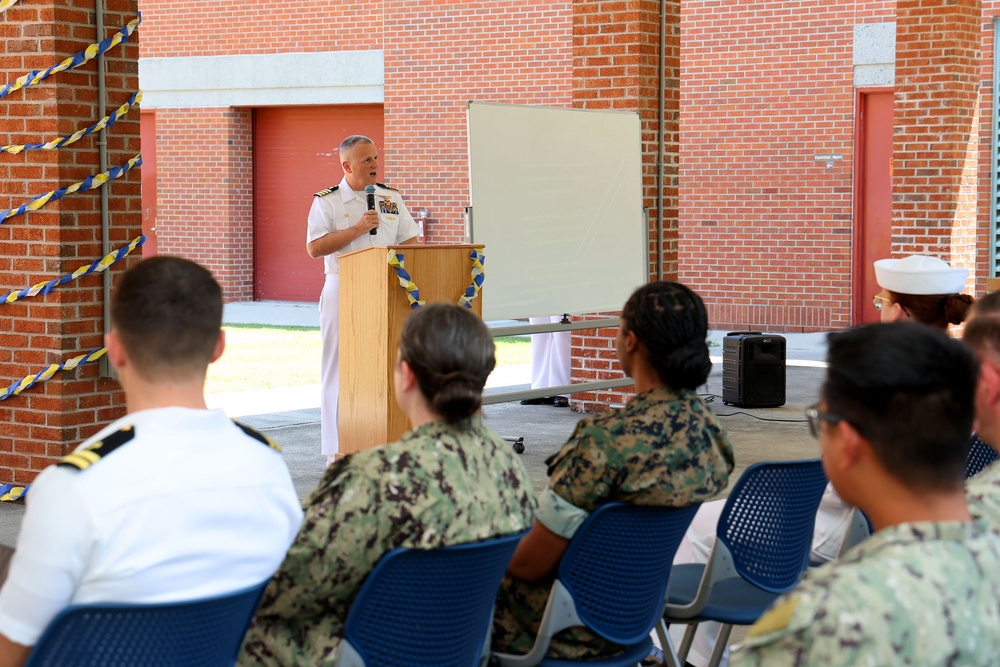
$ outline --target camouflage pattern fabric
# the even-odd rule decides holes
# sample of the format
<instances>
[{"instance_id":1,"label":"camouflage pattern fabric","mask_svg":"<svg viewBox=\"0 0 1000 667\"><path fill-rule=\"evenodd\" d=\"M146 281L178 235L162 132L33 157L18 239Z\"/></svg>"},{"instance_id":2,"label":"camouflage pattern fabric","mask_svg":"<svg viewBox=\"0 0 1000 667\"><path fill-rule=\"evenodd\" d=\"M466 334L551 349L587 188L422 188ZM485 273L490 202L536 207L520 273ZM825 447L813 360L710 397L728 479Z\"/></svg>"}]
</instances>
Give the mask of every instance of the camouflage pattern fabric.
<instances>
[{"instance_id":1,"label":"camouflage pattern fabric","mask_svg":"<svg viewBox=\"0 0 1000 667\"><path fill-rule=\"evenodd\" d=\"M384 553L398 547L428 549L483 540L528 529L532 525L535 502L531 481L511 447L477 420L463 428L440 422L428 423L404 435L398 442L352 454L332 464L304 503L305 518L284 562L264 592L261 605L247 635L238 665L332 665L350 606L364 579Z\"/></svg>"},{"instance_id":2,"label":"camouflage pattern fabric","mask_svg":"<svg viewBox=\"0 0 1000 667\"><path fill-rule=\"evenodd\" d=\"M966 493L970 511L975 517L983 518L995 531L1000 531L1000 461L996 461L966 482Z\"/></svg>"},{"instance_id":3,"label":"camouflage pattern fabric","mask_svg":"<svg viewBox=\"0 0 1000 667\"><path fill-rule=\"evenodd\" d=\"M599 416L581 420L566 445L547 461L550 490L572 505L588 513L605 502L618 501L647 506L683 507L708 499L726 487L734 462L732 445L713 414L694 391L659 388L635 396L625 408L612 410ZM508 576L504 579L498 597L493 628L493 650L523 655L532 648L553 579L530 583ZM566 660L582 660L618 654L624 648L606 641L582 628L570 628L555 635L546 656Z\"/></svg>"},{"instance_id":4,"label":"camouflage pattern fabric","mask_svg":"<svg viewBox=\"0 0 1000 667\"><path fill-rule=\"evenodd\" d=\"M797 588L782 598L750 629L743 645L732 654L730 665L872 666L901 665L927 666L948 665L977 666L995 665L1000 654L1000 537L988 529L984 521L966 522L925 522L895 525L880 531L836 561L808 572Z\"/></svg>"}]
</instances>

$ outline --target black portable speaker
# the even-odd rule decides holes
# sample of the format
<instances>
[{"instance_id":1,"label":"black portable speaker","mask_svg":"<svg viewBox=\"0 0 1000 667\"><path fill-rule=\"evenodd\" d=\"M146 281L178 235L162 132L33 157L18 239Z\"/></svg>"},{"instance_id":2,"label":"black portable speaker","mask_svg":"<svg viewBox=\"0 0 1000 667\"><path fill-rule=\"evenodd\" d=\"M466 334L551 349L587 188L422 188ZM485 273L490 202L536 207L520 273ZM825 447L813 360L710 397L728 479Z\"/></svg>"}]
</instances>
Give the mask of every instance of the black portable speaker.
<instances>
[{"instance_id":1,"label":"black portable speaker","mask_svg":"<svg viewBox=\"0 0 1000 667\"><path fill-rule=\"evenodd\" d=\"M784 337L749 331L728 333L723 341L723 403L743 407L777 407L785 404L786 398L786 342Z\"/></svg>"}]
</instances>

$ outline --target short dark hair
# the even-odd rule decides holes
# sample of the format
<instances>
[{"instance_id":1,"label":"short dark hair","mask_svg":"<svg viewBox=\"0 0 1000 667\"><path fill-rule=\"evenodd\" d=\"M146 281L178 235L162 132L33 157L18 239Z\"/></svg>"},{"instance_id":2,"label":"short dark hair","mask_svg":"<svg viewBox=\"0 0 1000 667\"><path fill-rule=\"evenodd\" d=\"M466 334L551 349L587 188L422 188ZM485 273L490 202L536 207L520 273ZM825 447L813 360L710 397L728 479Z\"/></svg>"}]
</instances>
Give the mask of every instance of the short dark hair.
<instances>
[{"instance_id":1,"label":"short dark hair","mask_svg":"<svg viewBox=\"0 0 1000 667\"><path fill-rule=\"evenodd\" d=\"M963 294L919 295L906 294L887 290L891 301L900 305L918 322L946 330L949 324L961 324L966 318L975 300L971 295Z\"/></svg>"},{"instance_id":2,"label":"short dark hair","mask_svg":"<svg viewBox=\"0 0 1000 667\"><path fill-rule=\"evenodd\" d=\"M970 316L971 318L963 330L963 341L980 354L988 354L994 357L1000 357L1000 292L994 292L986 295L978 300L973 307Z\"/></svg>"},{"instance_id":3,"label":"short dark hair","mask_svg":"<svg viewBox=\"0 0 1000 667\"><path fill-rule=\"evenodd\" d=\"M121 275L112 294L111 305L111 320L113 329L120 339L130 360L142 376L151 380L160 376L203 372L211 360L221 329L223 300L221 288L209 271L195 262L178 257L156 256L139 262Z\"/></svg>"},{"instance_id":4,"label":"short dark hair","mask_svg":"<svg viewBox=\"0 0 1000 667\"><path fill-rule=\"evenodd\" d=\"M339 155L342 162L344 153L348 152L356 145L360 143L366 143L374 145L374 142L369 137L362 135L351 135L344 139L339 146Z\"/></svg>"},{"instance_id":5,"label":"short dark hair","mask_svg":"<svg viewBox=\"0 0 1000 667\"><path fill-rule=\"evenodd\" d=\"M489 375L495 367L495 348L493 337L480 317L467 308L452 304L437 303L427 305L412 312L404 323L399 350L400 360L406 362L414 372L420 391L434 412L454 424L468 419L480 409L483 389Z\"/></svg>"},{"instance_id":6,"label":"short dark hair","mask_svg":"<svg viewBox=\"0 0 1000 667\"><path fill-rule=\"evenodd\" d=\"M924 490L952 490L962 487L974 416L974 398L979 365L969 349L940 330L913 321L864 326L829 335L828 370L823 392L827 411L848 420L870 442L877 458L887 472L909 487Z\"/></svg>"},{"instance_id":7,"label":"short dark hair","mask_svg":"<svg viewBox=\"0 0 1000 667\"><path fill-rule=\"evenodd\" d=\"M697 294L681 283L664 281L650 282L636 290L625 304L621 315L626 332L633 332L646 349L648 362L665 384L674 389L695 389L705 383L711 369L707 340L708 320L704 304Z\"/></svg>"}]
</instances>

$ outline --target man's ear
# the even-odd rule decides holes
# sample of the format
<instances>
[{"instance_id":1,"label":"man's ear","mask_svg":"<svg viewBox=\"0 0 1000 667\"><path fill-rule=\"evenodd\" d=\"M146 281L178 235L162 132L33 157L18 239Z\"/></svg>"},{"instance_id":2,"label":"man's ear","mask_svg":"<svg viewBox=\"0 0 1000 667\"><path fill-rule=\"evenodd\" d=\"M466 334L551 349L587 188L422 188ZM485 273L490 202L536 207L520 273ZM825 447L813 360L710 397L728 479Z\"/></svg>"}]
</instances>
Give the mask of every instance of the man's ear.
<instances>
[{"instance_id":1,"label":"man's ear","mask_svg":"<svg viewBox=\"0 0 1000 667\"><path fill-rule=\"evenodd\" d=\"M104 337L105 346L107 349L107 356L109 361L116 369L120 370L127 365L127 356L125 352L123 344L117 334L113 330L106 333Z\"/></svg>"},{"instance_id":2,"label":"man's ear","mask_svg":"<svg viewBox=\"0 0 1000 667\"><path fill-rule=\"evenodd\" d=\"M873 454L870 443L863 437L853 425L846 421L841 421L835 425L839 435L841 453L840 459L845 470L856 467L864 458Z\"/></svg>"},{"instance_id":3,"label":"man's ear","mask_svg":"<svg viewBox=\"0 0 1000 667\"><path fill-rule=\"evenodd\" d=\"M225 348L225 331L220 329L219 336L217 340L209 363L215 362L217 360L222 356Z\"/></svg>"},{"instance_id":4,"label":"man's ear","mask_svg":"<svg viewBox=\"0 0 1000 667\"><path fill-rule=\"evenodd\" d=\"M977 399L981 401L987 406L995 409L1000 401L1000 369L990 360L984 358L980 364L980 372L976 389L977 395Z\"/></svg>"},{"instance_id":5,"label":"man's ear","mask_svg":"<svg viewBox=\"0 0 1000 667\"><path fill-rule=\"evenodd\" d=\"M640 343L634 331L627 331L624 335L623 341L624 343L624 351L630 353L635 353Z\"/></svg>"},{"instance_id":6,"label":"man's ear","mask_svg":"<svg viewBox=\"0 0 1000 667\"><path fill-rule=\"evenodd\" d=\"M350 174L353 172L352 171L349 160L343 160L341 164L344 174Z\"/></svg>"}]
</instances>

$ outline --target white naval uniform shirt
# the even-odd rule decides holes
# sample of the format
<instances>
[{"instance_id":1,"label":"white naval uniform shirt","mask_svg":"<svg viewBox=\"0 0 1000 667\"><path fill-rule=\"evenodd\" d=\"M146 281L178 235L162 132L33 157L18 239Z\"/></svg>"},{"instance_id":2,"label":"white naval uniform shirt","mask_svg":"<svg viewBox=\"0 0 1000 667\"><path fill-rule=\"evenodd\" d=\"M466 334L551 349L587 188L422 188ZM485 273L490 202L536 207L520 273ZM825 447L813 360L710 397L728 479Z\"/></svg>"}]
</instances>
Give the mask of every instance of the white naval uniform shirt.
<instances>
[{"instance_id":1,"label":"white naval uniform shirt","mask_svg":"<svg viewBox=\"0 0 1000 667\"><path fill-rule=\"evenodd\" d=\"M118 420L81 445L78 450L132 425L135 436L83 470L51 465L38 476L26 498L27 508L8 578L0 592L0 632L16 643L33 646L54 616L66 606L98 602L152 603L194 599L238 590L267 580L282 562L302 520L302 510L289 473L280 453L246 434L221 411L170 407L136 412Z\"/></svg>"},{"instance_id":2,"label":"white naval uniform shirt","mask_svg":"<svg viewBox=\"0 0 1000 667\"><path fill-rule=\"evenodd\" d=\"M339 254L374 246L384 246L400 244L416 236L420 230L406 207L399 192L393 189L375 185L376 208L380 214L380 224L376 234L363 234L343 248L324 257L326 275L339 275ZM367 210L366 191L353 192L344 177L336 190L323 196L315 196L308 216L307 244L330 233L347 229L357 223Z\"/></svg>"}]
</instances>

